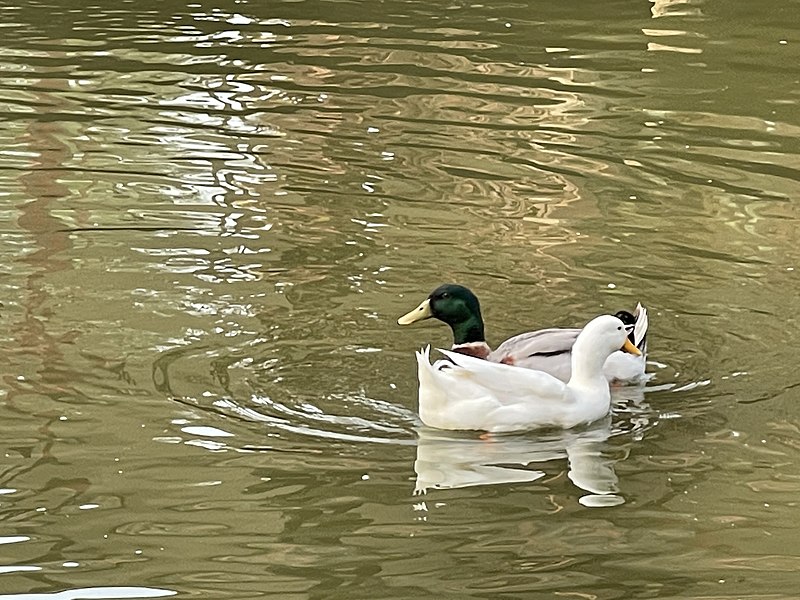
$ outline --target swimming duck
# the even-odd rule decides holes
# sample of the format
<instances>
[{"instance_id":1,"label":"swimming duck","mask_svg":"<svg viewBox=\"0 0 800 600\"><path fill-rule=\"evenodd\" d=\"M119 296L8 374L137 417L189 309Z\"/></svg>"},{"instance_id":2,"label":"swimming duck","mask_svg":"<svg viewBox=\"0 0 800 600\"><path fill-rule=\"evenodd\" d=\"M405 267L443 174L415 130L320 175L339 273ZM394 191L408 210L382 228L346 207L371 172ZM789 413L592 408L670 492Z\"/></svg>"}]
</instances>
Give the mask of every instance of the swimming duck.
<instances>
[{"instance_id":1,"label":"swimming duck","mask_svg":"<svg viewBox=\"0 0 800 600\"><path fill-rule=\"evenodd\" d=\"M635 325L625 325L617 316L601 315L588 323L579 333L571 351L571 376L567 384L545 372L515 367L445 350L440 350L446 357L430 365L430 347L417 352L419 387L419 415L424 424L438 429L502 432L548 427L569 428L598 420L608 414L610 409L610 388L602 367L609 356L620 349L635 355L642 354L627 337Z\"/></svg>"},{"instance_id":2,"label":"swimming duck","mask_svg":"<svg viewBox=\"0 0 800 600\"><path fill-rule=\"evenodd\" d=\"M435 289L418 307L398 319L398 324L405 325L431 318L435 318L449 325L454 336L453 351L499 363L547 372L565 382L570 378L571 350L581 329L567 328L551 328L519 334L508 339L494 350L486 343L479 301L471 289L455 284L444 284ZM639 356L621 352L614 352L606 362L604 369L607 379L614 384L633 385L644 380L648 322L647 311L640 303L632 314L626 311L620 311L614 315L626 325L635 325L629 337L631 342L641 351Z\"/></svg>"}]
</instances>

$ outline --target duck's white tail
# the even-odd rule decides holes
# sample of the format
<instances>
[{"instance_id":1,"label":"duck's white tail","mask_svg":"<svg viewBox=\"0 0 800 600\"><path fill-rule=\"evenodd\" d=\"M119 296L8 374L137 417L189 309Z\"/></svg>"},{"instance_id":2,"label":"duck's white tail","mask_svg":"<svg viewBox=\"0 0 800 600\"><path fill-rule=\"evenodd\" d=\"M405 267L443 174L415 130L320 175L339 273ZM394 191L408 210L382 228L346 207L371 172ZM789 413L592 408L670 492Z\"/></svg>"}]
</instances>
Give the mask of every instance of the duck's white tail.
<instances>
[{"instance_id":1,"label":"duck's white tail","mask_svg":"<svg viewBox=\"0 0 800 600\"><path fill-rule=\"evenodd\" d=\"M430 362L430 345L429 345L415 352L418 368L418 376L421 384L424 376L430 377L429 371L431 367Z\"/></svg>"},{"instance_id":2,"label":"duck's white tail","mask_svg":"<svg viewBox=\"0 0 800 600\"><path fill-rule=\"evenodd\" d=\"M420 396L419 395L420 409L432 397L437 400L440 394L441 383L436 376L437 368L436 364L430 364L430 347L429 345L415 352L418 366L418 373Z\"/></svg>"},{"instance_id":3,"label":"duck's white tail","mask_svg":"<svg viewBox=\"0 0 800 600\"><path fill-rule=\"evenodd\" d=\"M439 423L438 415L447 410L450 405L446 391L442 386L444 382L437 376L439 367L442 361L432 364L430 362L430 346L427 346L416 352L416 357L418 365L418 374L419 384L418 399L419 415L423 423L429 426L438 427Z\"/></svg>"}]
</instances>

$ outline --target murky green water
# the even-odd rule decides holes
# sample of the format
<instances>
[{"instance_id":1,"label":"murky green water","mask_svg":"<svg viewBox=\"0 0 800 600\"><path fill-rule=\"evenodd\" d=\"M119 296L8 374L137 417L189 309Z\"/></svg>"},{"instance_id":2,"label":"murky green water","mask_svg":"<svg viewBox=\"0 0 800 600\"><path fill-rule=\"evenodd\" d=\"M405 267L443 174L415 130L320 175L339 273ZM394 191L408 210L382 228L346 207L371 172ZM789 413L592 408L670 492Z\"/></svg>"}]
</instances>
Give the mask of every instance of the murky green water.
<instances>
[{"instance_id":1,"label":"murky green water","mask_svg":"<svg viewBox=\"0 0 800 600\"><path fill-rule=\"evenodd\" d=\"M2 462L0 466L0 598L68 600L80 598L355 598L796 599L799 585L800 426L798 301L800 192L800 9L795 2L424 3L327 1L101 2L85 5L28 1L0 6L0 294ZM395 320L445 280L475 288L483 303L491 342L540 325L579 325L600 312L645 303L651 310L650 368L656 375L644 392L619 395L613 418L583 431L506 436L493 442L418 428L414 348L450 343L444 325L396 326Z\"/></svg>"}]
</instances>

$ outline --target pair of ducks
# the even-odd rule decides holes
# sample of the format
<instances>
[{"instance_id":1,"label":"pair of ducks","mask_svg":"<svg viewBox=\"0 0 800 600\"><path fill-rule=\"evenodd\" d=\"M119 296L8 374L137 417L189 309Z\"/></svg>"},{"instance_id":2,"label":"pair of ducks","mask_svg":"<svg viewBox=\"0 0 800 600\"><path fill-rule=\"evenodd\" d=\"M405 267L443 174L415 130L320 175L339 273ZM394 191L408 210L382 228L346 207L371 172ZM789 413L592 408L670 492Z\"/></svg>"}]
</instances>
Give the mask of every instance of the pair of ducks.
<instances>
[{"instance_id":1,"label":"pair of ducks","mask_svg":"<svg viewBox=\"0 0 800 600\"><path fill-rule=\"evenodd\" d=\"M399 325L407 325L424 319L435 318L448 324L453 331L454 343L450 351L440 350L446 358L430 364L430 346L417 352L420 417L424 424L440 429L502 432L549 427L568 428L598 420L610 412L610 384L636 384L644 379L647 323L647 310L639 303L633 314L624 311L594 318L582 329L551 328L520 334L507 340L493 351L486 342L478 298L467 288L453 283L437 287L418 307L398 319Z\"/></svg>"}]
</instances>

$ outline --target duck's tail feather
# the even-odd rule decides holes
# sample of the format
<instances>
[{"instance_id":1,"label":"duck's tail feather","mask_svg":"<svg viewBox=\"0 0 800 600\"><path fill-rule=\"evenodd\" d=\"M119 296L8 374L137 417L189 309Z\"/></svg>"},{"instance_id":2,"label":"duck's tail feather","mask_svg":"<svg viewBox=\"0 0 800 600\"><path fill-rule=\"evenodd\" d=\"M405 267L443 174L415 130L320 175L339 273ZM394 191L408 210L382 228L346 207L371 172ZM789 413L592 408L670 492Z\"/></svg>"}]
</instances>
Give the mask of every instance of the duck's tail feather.
<instances>
[{"instance_id":1,"label":"duck's tail feather","mask_svg":"<svg viewBox=\"0 0 800 600\"><path fill-rule=\"evenodd\" d=\"M434 386L438 387L438 383L434 375L437 366L430 363L430 344L415 352L418 366L418 376L420 387L421 388L425 386Z\"/></svg>"},{"instance_id":2,"label":"duck's tail feather","mask_svg":"<svg viewBox=\"0 0 800 600\"><path fill-rule=\"evenodd\" d=\"M634 327L634 344L641 352L644 357L646 355L647 345L647 332L649 324L647 309L640 303L638 303L634 312L636 319Z\"/></svg>"},{"instance_id":3,"label":"duck's tail feather","mask_svg":"<svg viewBox=\"0 0 800 600\"><path fill-rule=\"evenodd\" d=\"M418 365L421 371L424 366L430 367L430 345L428 345L415 352L416 357Z\"/></svg>"}]
</instances>

